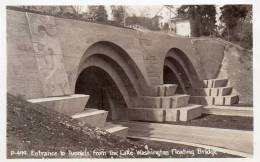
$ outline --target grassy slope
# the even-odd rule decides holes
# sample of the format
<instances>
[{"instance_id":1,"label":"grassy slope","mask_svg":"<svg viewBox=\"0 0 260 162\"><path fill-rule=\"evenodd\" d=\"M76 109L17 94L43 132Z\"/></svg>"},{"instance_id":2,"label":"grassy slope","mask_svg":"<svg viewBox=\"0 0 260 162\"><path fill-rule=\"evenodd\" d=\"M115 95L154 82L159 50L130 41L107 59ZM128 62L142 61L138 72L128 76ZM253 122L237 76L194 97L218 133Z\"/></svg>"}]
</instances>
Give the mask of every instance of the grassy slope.
<instances>
[{"instance_id":1,"label":"grassy slope","mask_svg":"<svg viewBox=\"0 0 260 162\"><path fill-rule=\"evenodd\" d=\"M29 151L31 150L54 151L66 151L71 150L76 151L88 149L89 150L99 150L103 149L108 150L116 150L132 148L135 149L144 149L144 145L138 145L123 138L118 137L110 134L102 130L88 126L87 124L79 122L79 121L46 108L36 104L32 104L25 101L21 99L18 99L12 95L8 95L8 103L7 126L7 155L12 150L25 150ZM91 155L92 158L95 155Z\"/></svg>"}]
</instances>

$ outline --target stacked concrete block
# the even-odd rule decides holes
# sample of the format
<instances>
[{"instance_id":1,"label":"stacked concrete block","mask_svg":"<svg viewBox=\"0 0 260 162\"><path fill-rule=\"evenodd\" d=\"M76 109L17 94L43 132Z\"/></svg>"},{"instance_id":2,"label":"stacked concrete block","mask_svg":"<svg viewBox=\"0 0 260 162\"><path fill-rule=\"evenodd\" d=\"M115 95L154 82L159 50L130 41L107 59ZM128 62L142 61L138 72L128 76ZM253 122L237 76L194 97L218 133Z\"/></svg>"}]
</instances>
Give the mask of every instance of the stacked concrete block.
<instances>
[{"instance_id":1,"label":"stacked concrete block","mask_svg":"<svg viewBox=\"0 0 260 162\"><path fill-rule=\"evenodd\" d=\"M143 96L137 99L139 100L137 104L138 107L142 107L157 108L174 108L181 107L188 104L190 96L188 95L176 95L172 96L160 96L156 97L150 96Z\"/></svg>"},{"instance_id":2,"label":"stacked concrete block","mask_svg":"<svg viewBox=\"0 0 260 162\"><path fill-rule=\"evenodd\" d=\"M202 112L201 105L189 105L190 96L185 94L175 94L176 89L178 85L172 84L166 84L162 85L159 85L154 87L155 96L143 96L139 97L136 103L136 107L134 108L129 108L128 111L128 120L150 121L158 122L181 121L188 121L200 116Z\"/></svg>"},{"instance_id":3,"label":"stacked concrete block","mask_svg":"<svg viewBox=\"0 0 260 162\"><path fill-rule=\"evenodd\" d=\"M196 88L192 89L190 93L191 93L190 102L195 104L208 105L231 105L236 104L239 102L239 98L238 95L232 94L232 87L228 86L227 87L228 81L228 79L212 79L208 80L204 80L204 87L202 88Z\"/></svg>"},{"instance_id":4,"label":"stacked concrete block","mask_svg":"<svg viewBox=\"0 0 260 162\"><path fill-rule=\"evenodd\" d=\"M85 122L92 126L101 128L105 126L106 120L108 113L108 111L101 110L88 108L82 112L77 113L71 116L72 118L77 119L81 121Z\"/></svg>"}]
</instances>

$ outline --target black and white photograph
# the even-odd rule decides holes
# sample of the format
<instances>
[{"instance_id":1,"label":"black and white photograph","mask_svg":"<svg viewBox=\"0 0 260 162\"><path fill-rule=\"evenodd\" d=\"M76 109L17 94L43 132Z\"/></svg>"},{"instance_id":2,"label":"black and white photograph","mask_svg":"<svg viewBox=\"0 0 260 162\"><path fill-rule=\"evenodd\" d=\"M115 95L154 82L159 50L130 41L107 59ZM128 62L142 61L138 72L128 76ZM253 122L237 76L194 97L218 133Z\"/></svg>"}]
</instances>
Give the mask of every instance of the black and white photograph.
<instances>
[{"instance_id":1,"label":"black and white photograph","mask_svg":"<svg viewBox=\"0 0 260 162\"><path fill-rule=\"evenodd\" d=\"M255 31L253 25L256 21L253 8L258 8L252 3L202 3L164 4L160 4L106 4L65 4L55 5L42 2L42 4L5 4L4 9L5 33L1 36L5 44L4 60L6 77L0 79L6 82L4 93L6 105L2 107L6 116L2 122L5 141L4 159L8 160L23 159L131 159L191 159L201 158L213 159L220 158L257 160L255 125L256 110L253 92L256 83L253 79L257 74L254 70L258 63L252 60L259 51L253 51Z\"/></svg>"}]
</instances>

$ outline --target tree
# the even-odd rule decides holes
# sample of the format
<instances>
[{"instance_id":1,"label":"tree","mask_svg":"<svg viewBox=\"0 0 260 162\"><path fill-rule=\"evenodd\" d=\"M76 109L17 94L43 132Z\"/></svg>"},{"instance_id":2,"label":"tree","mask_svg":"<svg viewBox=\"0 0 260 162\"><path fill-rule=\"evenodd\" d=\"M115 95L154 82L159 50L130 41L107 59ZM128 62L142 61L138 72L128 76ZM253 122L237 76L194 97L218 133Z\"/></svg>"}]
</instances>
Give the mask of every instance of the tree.
<instances>
[{"instance_id":1,"label":"tree","mask_svg":"<svg viewBox=\"0 0 260 162\"><path fill-rule=\"evenodd\" d=\"M163 27L164 32L165 31L168 31L169 29L169 24L167 23L165 23Z\"/></svg>"},{"instance_id":2,"label":"tree","mask_svg":"<svg viewBox=\"0 0 260 162\"><path fill-rule=\"evenodd\" d=\"M128 16L126 19L126 25L129 26L133 26L138 25L143 27L147 29L154 30L158 30L160 29L159 26L158 18L154 17L156 18L140 17L139 17L135 15L131 16Z\"/></svg>"},{"instance_id":3,"label":"tree","mask_svg":"<svg viewBox=\"0 0 260 162\"><path fill-rule=\"evenodd\" d=\"M252 13L252 6L250 5L226 5L220 8L221 12L220 21L224 23L225 24L225 28L223 34L227 34L228 40L237 40L237 30L233 30L239 26L239 28L240 28L238 33L239 35L239 42L241 42L242 38L242 31L243 25L247 16L247 13L251 11ZM251 18L252 20L252 17Z\"/></svg>"},{"instance_id":4,"label":"tree","mask_svg":"<svg viewBox=\"0 0 260 162\"><path fill-rule=\"evenodd\" d=\"M79 18L81 17L82 7L83 6L73 6L73 9L74 7L76 17Z\"/></svg>"},{"instance_id":5,"label":"tree","mask_svg":"<svg viewBox=\"0 0 260 162\"><path fill-rule=\"evenodd\" d=\"M112 5L111 7L112 13L113 18L116 23L120 25L125 25L125 20L126 14L127 14L124 6L116 6Z\"/></svg>"},{"instance_id":6,"label":"tree","mask_svg":"<svg viewBox=\"0 0 260 162\"><path fill-rule=\"evenodd\" d=\"M105 7L102 5L98 5L100 6L88 6L89 10L89 14L88 15L90 20L98 22L106 22L107 20L108 15L107 14Z\"/></svg>"},{"instance_id":7,"label":"tree","mask_svg":"<svg viewBox=\"0 0 260 162\"><path fill-rule=\"evenodd\" d=\"M156 31L159 30L160 30L159 23L159 18L160 17L156 16L152 18L152 25L151 29Z\"/></svg>"},{"instance_id":8,"label":"tree","mask_svg":"<svg viewBox=\"0 0 260 162\"><path fill-rule=\"evenodd\" d=\"M215 33L216 27L215 22L216 24L216 9L214 5L183 5L177 9L177 15L180 17L187 18L190 20L191 26L191 35L194 36L202 36L202 35L206 36L213 35L211 34Z\"/></svg>"}]
</instances>

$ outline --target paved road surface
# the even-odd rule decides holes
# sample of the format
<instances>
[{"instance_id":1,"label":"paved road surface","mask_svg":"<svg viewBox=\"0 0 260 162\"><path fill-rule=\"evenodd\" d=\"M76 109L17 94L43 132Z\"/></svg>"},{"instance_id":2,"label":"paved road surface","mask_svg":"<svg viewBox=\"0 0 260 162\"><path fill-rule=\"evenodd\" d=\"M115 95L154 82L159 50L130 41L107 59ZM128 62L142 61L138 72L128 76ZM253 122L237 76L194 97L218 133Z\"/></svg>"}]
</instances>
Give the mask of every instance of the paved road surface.
<instances>
[{"instance_id":1,"label":"paved road surface","mask_svg":"<svg viewBox=\"0 0 260 162\"><path fill-rule=\"evenodd\" d=\"M179 125L163 124L157 123L135 122L119 122L117 123L129 127L128 136L147 137L165 139L172 140L181 141L199 144L209 145L219 147L250 154L253 154L253 132L251 131L232 130L228 129L211 128L205 127L183 126Z\"/></svg>"}]
</instances>

